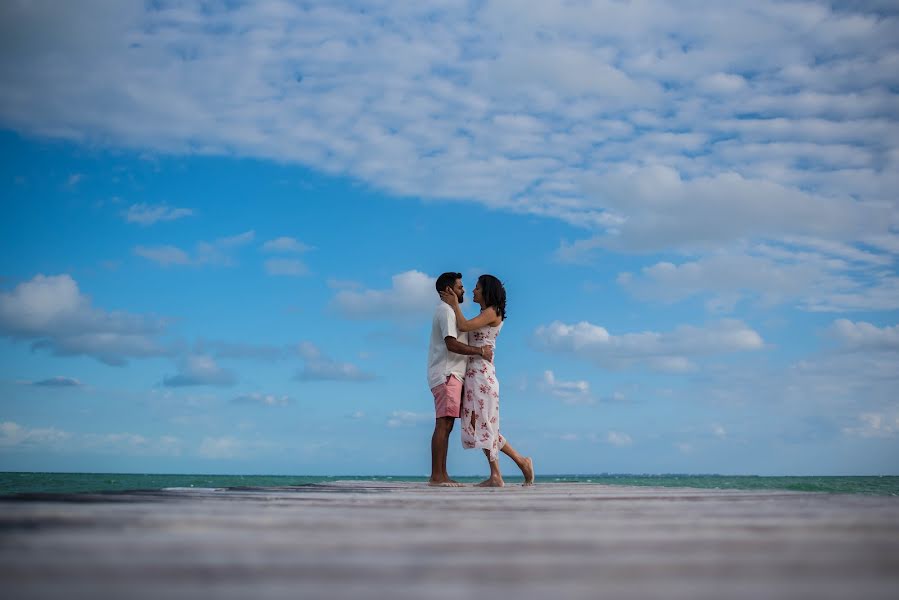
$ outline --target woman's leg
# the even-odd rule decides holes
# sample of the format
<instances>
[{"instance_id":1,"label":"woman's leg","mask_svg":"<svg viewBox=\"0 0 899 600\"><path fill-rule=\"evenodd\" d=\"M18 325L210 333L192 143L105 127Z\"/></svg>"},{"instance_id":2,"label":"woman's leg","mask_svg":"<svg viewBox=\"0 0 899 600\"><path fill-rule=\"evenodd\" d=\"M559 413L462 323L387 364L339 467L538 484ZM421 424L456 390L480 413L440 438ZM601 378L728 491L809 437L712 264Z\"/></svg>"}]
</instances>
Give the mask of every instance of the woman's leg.
<instances>
[{"instance_id":1,"label":"woman's leg","mask_svg":"<svg viewBox=\"0 0 899 600\"><path fill-rule=\"evenodd\" d=\"M522 457L507 441L500 450L512 459L522 472L524 479L524 485L527 486L533 485L534 479L533 460L529 457Z\"/></svg>"},{"instance_id":2,"label":"woman's leg","mask_svg":"<svg viewBox=\"0 0 899 600\"><path fill-rule=\"evenodd\" d=\"M488 460L488 463L490 467L490 477L476 485L479 487L504 487L504 482L499 467L499 460L489 461L489 453L487 449L484 449L484 453Z\"/></svg>"}]
</instances>

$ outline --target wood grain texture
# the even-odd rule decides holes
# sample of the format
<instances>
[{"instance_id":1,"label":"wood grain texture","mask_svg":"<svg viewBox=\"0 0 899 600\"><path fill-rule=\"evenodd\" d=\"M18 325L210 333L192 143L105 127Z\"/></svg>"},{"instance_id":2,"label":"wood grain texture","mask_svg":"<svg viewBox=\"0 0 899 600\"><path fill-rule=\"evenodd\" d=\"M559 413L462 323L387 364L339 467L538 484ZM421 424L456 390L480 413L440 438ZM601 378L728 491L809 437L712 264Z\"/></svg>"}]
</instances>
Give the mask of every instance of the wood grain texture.
<instances>
[{"instance_id":1,"label":"wood grain texture","mask_svg":"<svg viewBox=\"0 0 899 600\"><path fill-rule=\"evenodd\" d=\"M353 482L290 488L164 491L53 496L25 495L0 501L0 582L6 598L250 598L469 598L483 594L504 598L899 598L899 497L632 487L579 484L543 484L532 487L436 489L416 483Z\"/></svg>"}]
</instances>

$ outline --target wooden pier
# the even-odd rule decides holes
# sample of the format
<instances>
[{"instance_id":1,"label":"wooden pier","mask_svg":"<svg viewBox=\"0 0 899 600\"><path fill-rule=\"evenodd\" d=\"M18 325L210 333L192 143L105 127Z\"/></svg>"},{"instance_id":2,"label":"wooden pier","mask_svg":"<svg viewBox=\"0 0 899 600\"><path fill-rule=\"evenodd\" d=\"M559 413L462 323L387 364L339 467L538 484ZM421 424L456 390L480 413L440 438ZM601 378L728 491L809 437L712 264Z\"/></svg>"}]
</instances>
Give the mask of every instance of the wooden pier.
<instances>
[{"instance_id":1,"label":"wooden pier","mask_svg":"<svg viewBox=\"0 0 899 600\"><path fill-rule=\"evenodd\" d=\"M20 496L0 500L0 588L8 599L199 598L257 600L281 598L450 599L646 599L899 598L899 498L764 491L709 490L542 483L534 487L432 489L421 483L352 482L298 487Z\"/></svg>"}]
</instances>

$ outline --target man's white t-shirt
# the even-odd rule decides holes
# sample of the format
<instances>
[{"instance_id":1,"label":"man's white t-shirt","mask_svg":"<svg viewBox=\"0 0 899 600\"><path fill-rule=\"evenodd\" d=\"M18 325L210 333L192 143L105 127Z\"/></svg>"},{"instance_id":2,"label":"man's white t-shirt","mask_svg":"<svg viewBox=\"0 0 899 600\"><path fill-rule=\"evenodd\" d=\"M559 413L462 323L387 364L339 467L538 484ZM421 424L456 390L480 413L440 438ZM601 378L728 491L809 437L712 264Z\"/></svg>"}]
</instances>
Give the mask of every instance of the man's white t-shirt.
<instances>
[{"instance_id":1,"label":"man's white t-shirt","mask_svg":"<svg viewBox=\"0 0 899 600\"><path fill-rule=\"evenodd\" d=\"M453 375L463 382L467 363L467 356L449 352L446 347L445 337L455 337L458 341L468 344L468 334L457 330L455 311L442 300L435 309L432 326L428 356L428 378L429 388L433 388L446 382L447 377Z\"/></svg>"}]
</instances>

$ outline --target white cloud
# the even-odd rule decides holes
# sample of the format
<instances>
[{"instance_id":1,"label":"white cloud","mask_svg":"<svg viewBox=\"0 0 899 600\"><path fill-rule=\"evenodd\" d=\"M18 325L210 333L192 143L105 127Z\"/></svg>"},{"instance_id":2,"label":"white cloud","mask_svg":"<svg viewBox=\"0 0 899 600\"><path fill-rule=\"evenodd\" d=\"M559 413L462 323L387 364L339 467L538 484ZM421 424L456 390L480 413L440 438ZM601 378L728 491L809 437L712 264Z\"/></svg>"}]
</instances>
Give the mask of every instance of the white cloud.
<instances>
[{"instance_id":1,"label":"white cloud","mask_svg":"<svg viewBox=\"0 0 899 600\"><path fill-rule=\"evenodd\" d=\"M599 230L619 249L646 249L802 234L837 242L888 233L897 189L896 54L899 20L879 4L740 2L675 6L662 3L570 2L548 0L523 11L517 2L434 4L364 2L347 6L324 3L234 5L210 13L201 5L103 4L3 3L1 9L0 118L7 128L36 135L166 152L234 155L301 163L332 174L347 175L392 194L423 198L470 199L498 209L549 216Z\"/></svg>"},{"instance_id":2,"label":"white cloud","mask_svg":"<svg viewBox=\"0 0 899 600\"><path fill-rule=\"evenodd\" d=\"M175 246L168 245L154 246L137 246L133 249L135 254L152 261L162 266L174 265L205 265L234 266L233 253L241 247L245 246L253 241L255 233L252 229L243 233L214 240L210 242L201 241L196 244L196 249L193 255Z\"/></svg>"},{"instance_id":3,"label":"white cloud","mask_svg":"<svg viewBox=\"0 0 899 600\"><path fill-rule=\"evenodd\" d=\"M193 210L185 208L176 208L170 207L164 204L154 205L144 203L132 204L123 214L126 221L130 223L135 223L146 226L165 221L170 221L193 215Z\"/></svg>"},{"instance_id":4,"label":"white cloud","mask_svg":"<svg viewBox=\"0 0 899 600\"><path fill-rule=\"evenodd\" d=\"M875 413L863 413L858 416L859 426L855 427L847 427L843 429L843 433L850 436L855 436L865 438L890 438L895 436L899 431L899 416L891 420L883 414Z\"/></svg>"},{"instance_id":5,"label":"white cloud","mask_svg":"<svg viewBox=\"0 0 899 600\"><path fill-rule=\"evenodd\" d=\"M407 411L393 411L387 422L387 426L393 428L413 426L431 421L435 418L432 414L424 413L418 413Z\"/></svg>"},{"instance_id":6,"label":"white cloud","mask_svg":"<svg viewBox=\"0 0 899 600\"><path fill-rule=\"evenodd\" d=\"M265 242L262 247L263 252L278 253L305 253L313 248L303 243L292 237L283 236Z\"/></svg>"},{"instance_id":7,"label":"white cloud","mask_svg":"<svg viewBox=\"0 0 899 600\"><path fill-rule=\"evenodd\" d=\"M673 445L683 454L690 454L693 452L694 448L691 443L683 442L678 442Z\"/></svg>"},{"instance_id":8,"label":"white cloud","mask_svg":"<svg viewBox=\"0 0 899 600\"><path fill-rule=\"evenodd\" d=\"M83 387L82 383L76 379L68 377L57 376L34 382L31 385L43 387Z\"/></svg>"},{"instance_id":9,"label":"white cloud","mask_svg":"<svg viewBox=\"0 0 899 600\"><path fill-rule=\"evenodd\" d=\"M48 446L57 446L71 437L70 433L54 428L28 428L11 421L0 422L0 447L8 448L13 447Z\"/></svg>"},{"instance_id":10,"label":"white cloud","mask_svg":"<svg viewBox=\"0 0 899 600\"><path fill-rule=\"evenodd\" d=\"M779 239L795 236L841 240L860 240L864 235L875 232L887 233L893 210L889 205L857 202L846 198L821 197L769 179L729 172L687 178L675 167L664 165L642 166L620 166L614 171L601 175L585 175L583 179L586 192L591 196L608 199L604 203L607 210L627 218L601 239L603 246L623 251L651 252L672 248L708 249L746 239Z\"/></svg>"},{"instance_id":11,"label":"white cloud","mask_svg":"<svg viewBox=\"0 0 899 600\"><path fill-rule=\"evenodd\" d=\"M76 439L72 449L104 452L119 453L136 456L181 456L183 449L183 444L179 438L167 435L154 438L135 433L123 432L122 433L88 434L83 434Z\"/></svg>"},{"instance_id":12,"label":"white cloud","mask_svg":"<svg viewBox=\"0 0 899 600\"><path fill-rule=\"evenodd\" d=\"M320 359L306 362L304 366L297 374L295 378L300 381L322 381L326 380L337 381L353 381L357 382L370 381L375 379L376 375L372 373L364 371L355 365L348 363L337 362L330 359Z\"/></svg>"},{"instance_id":13,"label":"white cloud","mask_svg":"<svg viewBox=\"0 0 899 600\"><path fill-rule=\"evenodd\" d=\"M724 95L732 94L743 90L747 85L746 81L742 76L728 73L722 73L718 72L703 76L698 82L698 86L701 90L715 94Z\"/></svg>"},{"instance_id":14,"label":"white cloud","mask_svg":"<svg viewBox=\"0 0 899 600\"><path fill-rule=\"evenodd\" d=\"M151 437L128 432L110 433L75 433L53 428L29 428L14 422L9 421L0 423L0 447L22 449L38 449L71 452L93 452L122 454L134 456L180 456L183 449L183 442L175 436L166 435Z\"/></svg>"},{"instance_id":15,"label":"white cloud","mask_svg":"<svg viewBox=\"0 0 899 600\"><path fill-rule=\"evenodd\" d=\"M292 403L291 399L286 395L265 394L256 392L236 396L232 401L239 404L253 404L265 406L286 406Z\"/></svg>"},{"instance_id":16,"label":"white cloud","mask_svg":"<svg viewBox=\"0 0 899 600\"><path fill-rule=\"evenodd\" d=\"M162 320L121 312L108 312L92 307L90 298L81 293L76 282L67 274L51 276L39 274L30 280L19 284L10 292L0 292L0 333L13 338L31 340L34 348L49 348L55 355L88 355L110 365L124 365L130 357L147 357L168 355L172 352L160 344L155 338L164 331L165 324Z\"/></svg>"},{"instance_id":17,"label":"white cloud","mask_svg":"<svg viewBox=\"0 0 899 600\"><path fill-rule=\"evenodd\" d=\"M663 372L683 372L693 370L696 366L690 361L691 357L741 351L760 350L764 344L760 335L738 320L722 320L703 328L685 325L667 333L647 332L612 335L605 328L586 322L569 325L557 321L538 328L535 332L534 341L539 348L547 351L572 354L610 369L621 369L639 365Z\"/></svg>"},{"instance_id":18,"label":"white cloud","mask_svg":"<svg viewBox=\"0 0 899 600\"><path fill-rule=\"evenodd\" d=\"M609 444L620 447L624 447L632 445L633 443L631 436L625 433L616 431L609 431L606 437L606 440Z\"/></svg>"},{"instance_id":19,"label":"white cloud","mask_svg":"<svg viewBox=\"0 0 899 600\"><path fill-rule=\"evenodd\" d=\"M588 382L583 380L571 381L566 381L558 380L552 370L545 370L541 388L552 396L560 400L566 404L593 404L595 400L590 392L590 386Z\"/></svg>"},{"instance_id":20,"label":"white cloud","mask_svg":"<svg viewBox=\"0 0 899 600\"><path fill-rule=\"evenodd\" d=\"M242 342L231 342L227 341L199 339L193 347L193 353L199 355L210 355L220 359L255 359L269 361L284 359L291 353L292 347L280 346Z\"/></svg>"},{"instance_id":21,"label":"white cloud","mask_svg":"<svg viewBox=\"0 0 899 600\"><path fill-rule=\"evenodd\" d=\"M276 258L272 258L265 261L264 265L266 272L270 275L301 276L309 274L307 266L301 261L297 259Z\"/></svg>"},{"instance_id":22,"label":"white cloud","mask_svg":"<svg viewBox=\"0 0 899 600\"><path fill-rule=\"evenodd\" d=\"M707 296L707 307L714 311L731 311L741 299L751 299L767 306L792 303L807 311L889 310L899 307L899 279L887 266L892 260L881 254L873 254L852 246L809 240L792 240L805 246L758 245L745 252L721 252L683 263L661 262L642 268L639 274L620 273L617 282L640 299L672 302L696 296Z\"/></svg>"},{"instance_id":23,"label":"white cloud","mask_svg":"<svg viewBox=\"0 0 899 600\"><path fill-rule=\"evenodd\" d=\"M199 264L213 264L229 266L234 264L231 254L236 249L246 245L252 242L255 236L255 232L250 230L243 233L232 236L220 238L210 242L199 242L197 245L197 253L196 262Z\"/></svg>"},{"instance_id":24,"label":"white cloud","mask_svg":"<svg viewBox=\"0 0 899 600\"><path fill-rule=\"evenodd\" d=\"M331 289L340 290L358 290L364 287L360 282L351 280L343 280L335 278L328 278L326 282L327 286Z\"/></svg>"},{"instance_id":25,"label":"white cloud","mask_svg":"<svg viewBox=\"0 0 899 600\"><path fill-rule=\"evenodd\" d=\"M718 424L713 424L711 427L712 432L717 438L723 439L727 437L727 431L722 425Z\"/></svg>"},{"instance_id":26,"label":"white cloud","mask_svg":"<svg viewBox=\"0 0 899 600\"><path fill-rule=\"evenodd\" d=\"M307 360L315 360L322 357L322 352L316 345L308 341L304 341L297 344L296 350L298 355Z\"/></svg>"},{"instance_id":27,"label":"white cloud","mask_svg":"<svg viewBox=\"0 0 899 600\"><path fill-rule=\"evenodd\" d=\"M378 377L373 373L364 371L352 363L341 362L324 355L320 349L311 342L306 341L299 344L296 351L304 360L304 365L293 378L298 381L339 381L362 382L374 380Z\"/></svg>"},{"instance_id":28,"label":"white cloud","mask_svg":"<svg viewBox=\"0 0 899 600\"><path fill-rule=\"evenodd\" d=\"M240 457L246 450L245 445L239 440L235 438L226 436L220 437L205 437L200 444L198 451L199 456L209 459L230 459Z\"/></svg>"},{"instance_id":29,"label":"white cloud","mask_svg":"<svg viewBox=\"0 0 899 600\"><path fill-rule=\"evenodd\" d=\"M163 245L161 246L136 246L133 250L135 254L152 261L162 266L177 265L184 265L189 264L191 260L188 254L179 248L169 245Z\"/></svg>"},{"instance_id":30,"label":"white cloud","mask_svg":"<svg viewBox=\"0 0 899 600\"><path fill-rule=\"evenodd\" d=\"M433 310L439 300L435 287L436 278L415 270L411 270L392 276L392 286L388 289L360 290L342 289L334 296L333 305L342 316L355 319L385 319L408 316L410 314L425 314Z\"/></svg>"},{"instance_id":31,"label":"white cloud","mask_svg":"<svg viewBox=\"0 0 899 600\"><path fill-rule=\"evenodd\" d=\"M170 387L178 387L202 385L209 385L226 386L233 385L236 381L236 377L231 371L223 369L217 365L212 357L205 355L189 355L181 362L178 374L164 378L163 385Z\"/></svg>"},{"instance_id":32,"label":"white cloud","mask_svg":"<svg viewBox=\"0 0 899 600\"><path fill-rule=\"evenodd\" d=\"M854 322L847 319L837 319L830 328L831 335L849 349L863 351L899 351L899 325L879 327L867 322Z\"/></svg>"},{"instance_id":33,"label":"white cloud","mask_svg":"<svg viewBox=\"0 0 899 600\"><path fill-rule=\"evenodd\" d=\"M605 240L599 237L576 240L572 242L565 240L561 240L559 248L554 252L554 257L558 262L572 264L580 264L584 265L592 263L594 259L594 254L596 250L600 249L604 246Z\"/></svg>"}]
</instances>

